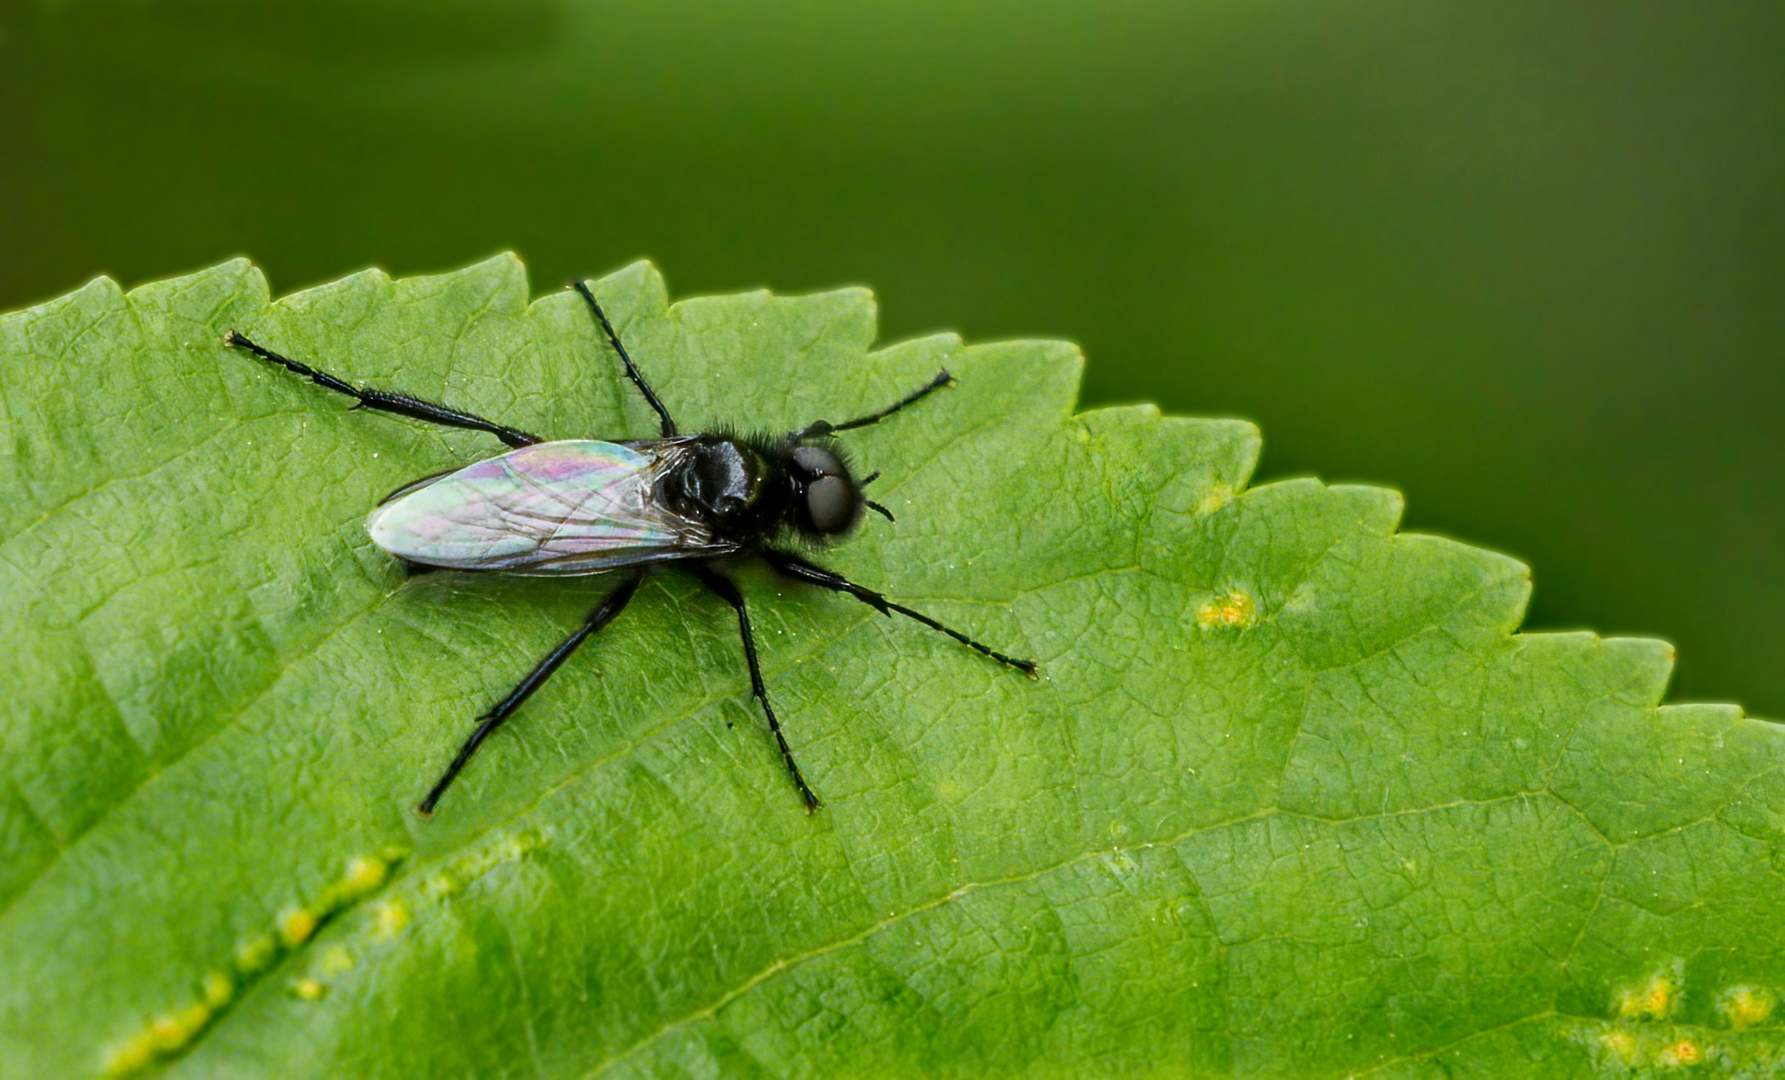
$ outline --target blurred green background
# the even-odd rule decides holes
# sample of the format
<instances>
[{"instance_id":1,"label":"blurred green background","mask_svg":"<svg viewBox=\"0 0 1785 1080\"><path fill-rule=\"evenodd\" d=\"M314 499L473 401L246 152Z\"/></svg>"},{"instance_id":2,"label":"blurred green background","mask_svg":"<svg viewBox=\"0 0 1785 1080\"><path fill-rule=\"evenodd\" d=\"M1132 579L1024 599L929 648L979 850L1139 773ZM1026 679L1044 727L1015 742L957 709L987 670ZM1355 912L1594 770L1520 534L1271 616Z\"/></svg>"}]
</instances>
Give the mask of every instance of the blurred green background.
<instances>
[{"instance_id":1,"label":"blurred green background","mask_svg":"<svg viewBox=\"0 0 1785 1080\"><path fill-rule=\"evenodd\" d=\"M1261 479L1301 473L1391 484L1409 495L1408 523L1517 554L1537 570L1530 625L1665 636L1681 648L1674 698L1740 700L1758 714L1785 714L1785 4L1604 2L1455 4L1418 0L1024 3L616 3L573 0L0 0L0 310L60 294L102 271L134 284L248 254L284 292L375 264L400 275L453 268L506 248L524 256L540 292L644 254L660 262L678 295L768 286L787 293L861 282L878 290L888 340L949 327L977 340L1032 334L1080 341L1089 355L1086 404L1155 400L1172 412L1252 417L1267 435Z\"/></svg>"}]
</instances>

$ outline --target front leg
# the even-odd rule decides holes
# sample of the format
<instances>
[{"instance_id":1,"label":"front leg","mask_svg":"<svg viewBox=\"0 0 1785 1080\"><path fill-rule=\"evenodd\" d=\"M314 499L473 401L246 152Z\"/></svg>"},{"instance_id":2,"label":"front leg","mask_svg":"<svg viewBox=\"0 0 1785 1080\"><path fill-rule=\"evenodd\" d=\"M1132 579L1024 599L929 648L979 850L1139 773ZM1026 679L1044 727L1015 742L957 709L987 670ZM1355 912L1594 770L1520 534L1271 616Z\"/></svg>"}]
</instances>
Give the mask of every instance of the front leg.
<instances>
[{"instance_id":1,"label":"front leg","mask_svg":"<svg viewBox=\"0 0 1785 1080\"><path fill-rule=\"evenodd\" d=\"M764 550L763 557L774 570L788 577L850 595L887 615L896 612L944 634L988 657L1036 678L1037 661L1019 660L991 648L918 611L890 600L882 594L856 584L837 574L790 553Z\"/></svg>"}]
</instances>

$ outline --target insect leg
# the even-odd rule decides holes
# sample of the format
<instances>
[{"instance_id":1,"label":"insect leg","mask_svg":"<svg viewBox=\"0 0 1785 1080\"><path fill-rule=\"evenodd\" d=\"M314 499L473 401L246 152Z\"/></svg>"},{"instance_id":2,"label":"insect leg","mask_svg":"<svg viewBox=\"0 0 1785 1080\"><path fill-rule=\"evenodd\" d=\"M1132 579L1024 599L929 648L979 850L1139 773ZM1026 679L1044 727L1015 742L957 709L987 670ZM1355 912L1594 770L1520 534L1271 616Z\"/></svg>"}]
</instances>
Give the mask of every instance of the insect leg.
<instances>
[{"instance_id":1,"label":"insect leg","mask_svg":"<svg viewBox=\"0 0 1785 1080\"><path fill-rule=\"evenodd\" d=\"M1036 678L1037 661L1016 659L993 649L961 633L920 612L890 600L884 595L849 581L842 576L818 566L796 555L773 551L762 551L762 556L775 570L791 578L850 595L885 614L896 612L944 634L984 655Z\"/></svg>"},{"instance_id":2,"label":"insect leg","mask_svg":"<svg viewBox=\"0 0 1785 1080\"><path fill-rule=\"evenodd\" d=\"M838 424L820 420L795 433L795 438L801 438L828 434L872 425L918 401L938 389L955 385L956 381L946 370L940 370L931 381L890 406L876 412Z\"/></svg>"},{"instance_id":3,"label":"insect leg","mask_svg":"<svg viewBox=\"0 0 1785 1080\"><path fill-rule=\"evenodd\" d=\"M571 287L583 297L611 345L621 358L626 373L640 391L647 402L660 417L662 438L668 438L677 434L677 426L667 410L638 370L609 320L586 283L579 279L571 283Z\"/></svg>"},{"instance_id":4,"label":"insect leg","mask_svg":"<svg viewBox=\"0 0 1785 1080\"><path fill-rule=\"evenodd\" d=\"M499 424L471 413L415 398L402 393L354 386L339 378L264 348L232 329L223 336L225 346L243 349L262 359L279 365L325 388L355 399L358 407L393 413L450 427L482 431L496 436L509 446L517 448L543 441L541 437Z\"/></svg>"},{"instance_id":5,"label":"insect leg","mask_svg":"<svg viewBox=\"0 0 1785 1080\"><path fill-rule=\"evenodd\" d=\"M736 609L754 696L761 704L790 774L805 802L808 813L816 811L822 804L807 784L796 763L776 715L770 703L761 674L751 625L743 597L732 581L710 568L697 564L689 567L710 590Z\"/></svg>"},{"instance_id":6,"label":"insect leg","mask_svg":"<svg viewBox=\"0 0 1785 1080\"><path fill-rule=\"evenodd\" d=\"M422 817L431 816L437 802L481 744L498 727L590 636L601 629L621 612L632 597L643 575L641 571L633 571L591 611L583 623L548 654L500 701L479 718L476 726L455 757L416 809Z\"/></svg>"}]
</instances>

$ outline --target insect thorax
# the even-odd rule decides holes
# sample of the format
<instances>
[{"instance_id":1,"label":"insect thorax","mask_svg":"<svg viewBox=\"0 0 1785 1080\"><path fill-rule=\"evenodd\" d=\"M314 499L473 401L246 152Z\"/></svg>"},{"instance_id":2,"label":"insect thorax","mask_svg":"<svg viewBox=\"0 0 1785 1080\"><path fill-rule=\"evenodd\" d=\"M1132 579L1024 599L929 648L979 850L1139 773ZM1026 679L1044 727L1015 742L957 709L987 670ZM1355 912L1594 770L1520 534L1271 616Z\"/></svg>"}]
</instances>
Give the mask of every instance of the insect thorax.
<instances>
[{"instance_id":1,"label":"insect thorax","mask_svg":"<svg viewBox=\"0 0 1785 1080\"><path fill-rule=\"evenodd\" d=\"M705 522L717 538L745 542L782 531L788 525L787 516L793 490L778 447L758 444L758 440L719 434L707 434L694 437L683 451L683 459L664 475L662 497L679 513Z\"/></svg>"}]
</instances>

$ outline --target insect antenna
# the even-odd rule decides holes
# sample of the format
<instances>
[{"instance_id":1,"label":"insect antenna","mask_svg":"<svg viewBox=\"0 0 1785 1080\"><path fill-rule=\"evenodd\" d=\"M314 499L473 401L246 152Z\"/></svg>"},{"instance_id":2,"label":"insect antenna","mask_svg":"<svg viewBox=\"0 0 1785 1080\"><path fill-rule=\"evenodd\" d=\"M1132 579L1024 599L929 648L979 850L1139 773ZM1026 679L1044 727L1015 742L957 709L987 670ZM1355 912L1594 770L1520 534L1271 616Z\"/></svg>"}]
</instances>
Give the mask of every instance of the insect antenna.
<instances>
[{"instance_id":1,"label":"insect antenna","mask_svg":"<svg viewBox=\"0 0 1785 1080\"><path fill-rule=\"evenodd\" d=\"M896 523L896 519L888 509L873 500L863 499L866 506L881 514L890 522ZM880 470L877 470L856 484L858 489L866 487L882 475Z\"/></svg>"},{"instance_id":2,"label":"insect antenna","mask_svg":"<svg viewBox=\"0 0 1785 1080\"><path fill-rule=\"evenodd\" d=\"M920 400L935 390L956 385L956 380L945 369L939 371L928 383L888 407L876 412L838 424L818 420L795 433L797 440L831 434L875 424Z\"/></svg>"}]
</instances>

